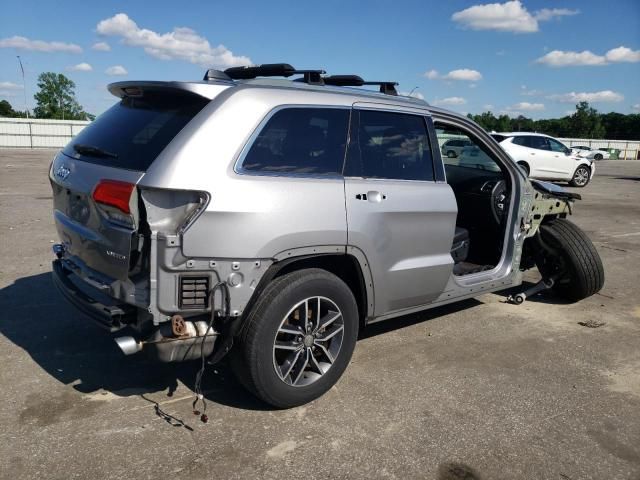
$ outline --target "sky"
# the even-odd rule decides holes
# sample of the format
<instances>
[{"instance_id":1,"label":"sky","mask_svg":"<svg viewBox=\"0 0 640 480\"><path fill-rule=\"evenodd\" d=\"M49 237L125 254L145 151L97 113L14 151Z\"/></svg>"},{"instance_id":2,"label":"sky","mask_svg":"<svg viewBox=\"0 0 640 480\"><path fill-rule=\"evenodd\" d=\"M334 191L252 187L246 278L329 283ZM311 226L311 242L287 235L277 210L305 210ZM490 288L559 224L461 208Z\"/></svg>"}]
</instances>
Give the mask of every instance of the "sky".
<instances>
[{"instance_id":1,"label":"sky","mask_svg":"<svg viewBox=\"0 0 640 480\"><path fill-rule=\"evenodd\" d=\"M529 0L494 3L458 0L440 1L370 0L366 1L330 0L319 2L250 1L236 2L208 1L113 1L103 2L62 0L40 1L4 2L0 19L0 97L23 111L26 91L28 108L33 109L38 74L47 71L63 73L76 82L76 96L87 112L99 115L117 100L105 88L111 82L125 80L200 80L206 69L251 64L287 62L299 69L322 68L330 74L358 74L366 80L398 80L399 90L462 113L479 113L489 110L497 114L524 115L533 118L552 118L570 114L578 101L587 100L601 112L640 113L640 0L565 0ZM25 88L23 82L17 55L21 57L25 72Z\"/></svg>"}]
</instances>

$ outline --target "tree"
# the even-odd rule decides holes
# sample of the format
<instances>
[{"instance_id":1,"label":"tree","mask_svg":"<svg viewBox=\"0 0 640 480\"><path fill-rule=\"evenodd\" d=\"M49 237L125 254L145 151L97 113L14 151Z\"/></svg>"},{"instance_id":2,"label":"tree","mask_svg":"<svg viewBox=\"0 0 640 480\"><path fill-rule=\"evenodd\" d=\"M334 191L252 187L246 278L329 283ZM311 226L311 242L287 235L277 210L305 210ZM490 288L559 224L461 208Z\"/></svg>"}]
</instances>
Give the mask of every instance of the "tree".
<instances>
[{"instance_id":1,"label":"tree","mask_svg":"<svg viewBox=\"0 0 640 480\"><path fill-rule=\"evenodd\" d=\"M0 103L0 117L11 117L15 116L15 112L12 107L10 103L6 100L1 100Z\"/></svg>"},{"instance_id":2,"label":"tree","mask_svg":"<svg viewBox=\"0 0 640 480\"><path fill-rule=\"evenodd\" d=\"M37 105L34 111L36 118L59 119L80 120L84 120L88 118L82 107L75 98L75 83L64 75L51 72L44 72L38 76L38 84L39 91L34 95Z\"/></svg>"},{"instance_id":3,"label":"tree","mask_svg":"<svg viewBox=\"0 0 640 480\"><path fill-rule=\"evenodd\" d=\"M597 110L589 106L588 102L583 101L576 104L576 112L569 117L569 125L572 136L580 138L603 138L605 133L600 116L597 111Z\"/></svg>"}]
</instances>

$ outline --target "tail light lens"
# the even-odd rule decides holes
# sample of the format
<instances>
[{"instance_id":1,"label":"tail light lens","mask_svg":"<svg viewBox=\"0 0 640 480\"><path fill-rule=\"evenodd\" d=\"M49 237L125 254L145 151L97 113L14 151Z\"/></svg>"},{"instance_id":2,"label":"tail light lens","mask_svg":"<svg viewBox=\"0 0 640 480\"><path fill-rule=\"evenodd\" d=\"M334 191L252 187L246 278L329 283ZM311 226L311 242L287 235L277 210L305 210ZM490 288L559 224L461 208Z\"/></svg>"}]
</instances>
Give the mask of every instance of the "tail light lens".
<instances>
[{"instance_id":1,"label":"tail light lens","mask_svg":"<svg viewBox=\"0 0 640 480\"><path fill-rule=\"evenodd\" d=\"M130 228L134 227L134 219L131 214L130 201L135 185L130 183L114 180L101 180L94 189L92 197L99 208L109 219L114 222Z\"/></svg>"},{"instance_id":2,"label":"tail light lens","mask_svg":"<svg viewBox=\"0 0 640 480\"><path fill-rule=\"evenodd\" d=\"M130 183L113 180L101 180L93 191L93 200L97 203L114 207L124 213L129 214L131 213L129 204L133 190L136 186Z\"/></svg>"}]
</instances>

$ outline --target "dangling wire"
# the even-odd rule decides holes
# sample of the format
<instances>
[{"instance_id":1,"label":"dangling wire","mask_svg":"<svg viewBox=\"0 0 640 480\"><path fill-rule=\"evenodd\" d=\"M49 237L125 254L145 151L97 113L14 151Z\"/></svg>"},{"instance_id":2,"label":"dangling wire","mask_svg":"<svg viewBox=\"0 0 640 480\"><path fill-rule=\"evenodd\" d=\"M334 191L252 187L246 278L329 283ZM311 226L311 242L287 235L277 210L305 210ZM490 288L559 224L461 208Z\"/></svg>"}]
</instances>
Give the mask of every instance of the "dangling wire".
<instances>
[{"instance_id":1,"label":"dangling wire","mask_svg":"<svg viewBox=\"0 0 640 480\"><path fill-rule=\"evenodd\" d=\"M216 317L215 300L215 294L218 289L221 293L221 307L219 316L222 318L224 323L228 322L230 315L230 294L228 286L226 282L222 281L216 284L209 292L209 302L211 306L211 313L207 329L201 340L201 350L200 354L201 366L196 376L194 387L194 391L196 396L192 405L193 411L195 415L200 415L201 422L206 423L208 419L206 412L207 405L202 390L202 380L205 370L206 365L205 344L207 336L212 329ZM198 402L202 402L202 413L197 408Z\"/></svg>"}]
</instances>

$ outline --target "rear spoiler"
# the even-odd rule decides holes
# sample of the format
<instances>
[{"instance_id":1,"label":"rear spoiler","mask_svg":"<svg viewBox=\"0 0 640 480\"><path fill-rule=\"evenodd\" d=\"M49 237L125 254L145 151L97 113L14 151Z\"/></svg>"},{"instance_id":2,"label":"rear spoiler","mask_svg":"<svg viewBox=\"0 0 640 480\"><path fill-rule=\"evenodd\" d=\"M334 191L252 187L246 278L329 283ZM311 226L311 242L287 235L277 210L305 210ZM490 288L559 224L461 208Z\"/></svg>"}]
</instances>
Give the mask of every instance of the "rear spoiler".
<instances>
[{"instance_id":1,"label":"rear spoiler","mask_svg":"<svg viewBox=\"0 0 640 480\"><path fill-rule=\"evenodd\" d=\"M145 91L173 91L176 93L190 94L202 97L210 100L217 96L221 91L234 85L233 82L184 82L142 81L125 81L112 83L107 86L110 93L119 98L143 96Z\"/></svg>"}]
</instances>

